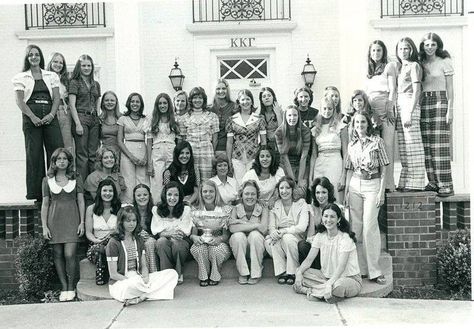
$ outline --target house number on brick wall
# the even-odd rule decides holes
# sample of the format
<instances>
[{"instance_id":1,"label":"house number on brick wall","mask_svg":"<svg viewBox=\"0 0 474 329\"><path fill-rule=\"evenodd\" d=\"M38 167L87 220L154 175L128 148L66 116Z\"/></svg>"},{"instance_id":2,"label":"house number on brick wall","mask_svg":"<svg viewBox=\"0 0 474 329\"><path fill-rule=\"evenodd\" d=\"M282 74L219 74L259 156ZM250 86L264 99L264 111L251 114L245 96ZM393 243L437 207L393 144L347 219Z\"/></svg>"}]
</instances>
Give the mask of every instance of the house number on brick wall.
<instances>
[{"instance_id":1,"label":"house number on brick wall","mask_svg":"<svg viewBox=\"0 0 474 329\"><path fill-rule=\"evenodd\" d=\"M252 42L256 40L255 39L254 37L250 37L248 38L231 38L231 48L247 48L252 47Z\"/></svg>"},{"instance_id":2,"label":"house number on brick wall","mask_svg":"<svg viewBox=\"0 0 474 329\"><path fill-rule=\"evenodd\" d=\"M403 209L408 210L420 210L422 207L423 203L421 202L407 202L409 203L404 203L402 206Z\"/></svg>"}]
</instances>

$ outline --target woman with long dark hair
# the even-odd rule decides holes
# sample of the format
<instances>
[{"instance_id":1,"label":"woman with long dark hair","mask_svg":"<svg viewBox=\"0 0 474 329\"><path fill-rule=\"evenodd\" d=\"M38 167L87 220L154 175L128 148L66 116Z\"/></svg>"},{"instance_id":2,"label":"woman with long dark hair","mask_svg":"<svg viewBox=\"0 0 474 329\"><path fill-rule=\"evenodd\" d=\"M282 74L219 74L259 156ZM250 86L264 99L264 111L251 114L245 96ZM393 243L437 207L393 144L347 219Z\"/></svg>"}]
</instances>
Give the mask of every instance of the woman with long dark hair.
<instances>
[{"instance_id":1,"label":"woman with long dark hair","mask_svg":"<svg viewBox=\"0 0 474 329\"><path fill-rule=\"evenodd\" d=\"M60 101L59 87L60 79L56 73L44 70L44 58L41 49L35 45L29 45L26 49L22 72L15 75L12 80L17 104L22 113L23 129L25 140L26 162L26 199L32 199L41 202L42 196L42 181L46 171L44 155L46 149L48 168L53 153L56 149L63 146L63 141L59 124L56 115Z\"/></svg>"},{"instance_id":2,"label":"woman with long dark hair","mask_svg":"<svg viewBox=\"0 0 474 329\"><path fill-rule=\"evenodd\" d=\"M345 219L339 206L335 204L330 203L323 208L322 215L322 222L317 228L318 232L313 240L311 249L308 255L296 272L296 279L294 287L295 291L317 299L324 300L329 303L334 303L344 298L357 296L362 287L362 280L357 259L355 234L351 232L349 222ZM315 269L309 267L319 253L321 256L321 269Z\"/></svg>"},{"instance_id":3,"label":"woman with long dark hair","mask_svg":"<svg viewBox=\"0 0 474 329\"><path fill-rule=\"evenodd\" d=\"M279 155L276 143L275 136L275 132L278 127L283 123L284 117L282 108L277 101L277 98L272 88L268 87L263 87L259 93L260 109L260 114L264 119L266 124L267 138L267 144L272 147L275 151L277 160L279 160Z\"/></svg>"}]
</instances>

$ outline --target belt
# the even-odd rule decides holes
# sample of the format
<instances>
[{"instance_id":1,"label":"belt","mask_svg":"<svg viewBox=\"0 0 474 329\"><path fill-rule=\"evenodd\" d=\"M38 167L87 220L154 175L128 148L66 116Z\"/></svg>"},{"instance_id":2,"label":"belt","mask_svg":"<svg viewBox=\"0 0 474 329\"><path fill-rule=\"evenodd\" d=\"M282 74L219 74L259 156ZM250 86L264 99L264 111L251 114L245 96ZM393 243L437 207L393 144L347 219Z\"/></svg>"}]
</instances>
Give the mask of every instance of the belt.
<instances>
[{"instance_id":1,"label":"belt","mask_svg":"<svg viewBox=\"0 0 474 329\"><path fill-rule=\"evenodd\" d=\"M50 104L50 102L46 100L34 99L33 100L29 100L27 103L43 104L48 105Z\"/></svg>"},{"instance_id":2,"label":"belt","mask_svg":"<svg viewBox=\"0 0 474 329\"><path fill-rule=\"evenodd\" d=\"M322 150L317 152L320 154L328 154L335 153L339 153L342 151L339 149L326 149L328 150Z\"/></svg>"},{"instance_id":3,"label":"belt","mask_svg":"<svg viewBox=\"0 0 474 329\"><path fill-rule=\"evenodd\" d=\"M96 112L94 111L78 111L77 110L78 114L88 115L92 115L90 116L96 115Z\"/></svg>"},{"instance_id":4,"label":"belt","mask_svg":"<svg viewBox=\"0 0 474 329\"><path fill-rule=\"evenodd\" d=\"M423 96L433 97L434 96L446 96L446 91L425 91L427 92L423 92Z\"/></svg>"},{"instance_id":5,"label":"belt","mask_svg":"<svg viewBox=\"0 0 474 329\"><path fill-rule=\"evenodd\" d=\"M145 140L131 140L125 139L126 142L141 142L145 143Z\"/></svg>"},{"instance_id":6,"label":"belt","mask_svg":"<svg viewBox=\"0 0 474 329\"><path fill-rule=\"evenodd\" d=\"M361 172L354 172L353 176L354 176L361 179L362 180L369 180L379 178L381 177L381 174L379 172L375 173Z\"/></svg>"}]
</instances>

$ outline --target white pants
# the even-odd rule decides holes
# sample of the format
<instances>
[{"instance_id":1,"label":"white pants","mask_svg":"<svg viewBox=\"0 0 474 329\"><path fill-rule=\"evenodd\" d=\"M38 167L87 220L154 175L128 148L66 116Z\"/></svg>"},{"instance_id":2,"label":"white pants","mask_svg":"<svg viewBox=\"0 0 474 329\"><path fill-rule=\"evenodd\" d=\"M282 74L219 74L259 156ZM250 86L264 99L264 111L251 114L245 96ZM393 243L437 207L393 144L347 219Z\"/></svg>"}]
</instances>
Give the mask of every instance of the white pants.
<instances>
[{"instance_id":1,"label":"white pants","mask_svg":"<svg viewBox=\"0 0 474 329\"><path fill-rule=\"evenodd\" d=\"M239 186L241 185L243 176L245 175L245 173L251 169L253 161L249 160L247 163L241 160L233 159L232 160L232 164L234 172L234 177L236 180Z\"/></svg>"},{"instance_id":2,"label":"white pants","mask_svg":"<svg viewBox=\"0 0 474 329\"><path fill-rule=\"evenodd\" d=\"M120 159L120 171L124 179L125 184L127 188L124 193L122 202L127 203L133 203L133 190L136 185L141 183L149 186L149 179L146 172L146 166L137 166L122 152ZM126 141L125 143L128 150L136 157L140 159L144 158L146 154L146 144L143 142L134 142Z\"/></svg>"},{"instance_id":3,"label":"white pants","mask_svg":"<svg viewBox=\"0 0 474 329\"><path fill-rule=\"evenodd\" d=\"M274 244L270 245L270 239L265 240L265 246L267 251L273 259L275 277L286 272L286 274L296 274L296 269L299 265L298 243L301 239L296 236L292 234L284 234L281 239Z\"/></svg>"},{"instance_id":4,"label":"white pants","mask_svg":"<svg viewBox=\"0 0 474 329\"><path fill-rule=\"evenodd\" d=\"M152 159L154 171L154 177L150 177L151 193L153 198L154 204L159 203L160 199L161 192L163 188L163 173L166 168L170 165L173 159L173 151L176 144L168 142L163 142L156 145L152 150Z\"/></svg>"},{"instance_id":5,"label":"white pants","mask_svg":"<svg viewBox=\"0 0 474 329\"><path fill-rule=\"evenodd\" d=\"M259 278L262 276L263 264L263 259L265 248L263 235L258 231L254 230L247 234L243 232L237 232L232 234L229 240L229 244L232 250L234 257L236 260L236 266L238 271L241 276L246 276L250 274L251 278ZM246 257L248 253L250 257L250 272Z\"/></svg>"},{"instance_id":6,"label":"white pants","mask_svg":"<svg viewBox=\"0 0 474 329\"><path fill-rule=\"evenodd\" d=\"M378 217L379 209L376 205L376 201L380 186L380 179L363 180L359 178L352 176L349 188L349 207L351 227L356 236L357 242L356 244L359 264L361 275L368 275L370 279L376 278L382 274L380 269L379 262L381 243L378 221Z\"/></svg>"},{"instance_id":7,"label":"white pants","mask_svg":"<svg viewBox=\"0 0 474 329\"><path fill-rule=\"evenodd\" d=\"M109 285L109 292L112 297L120 302L137 297L146 296L147 299L154 300L173 299L174 295L174 289L177 285L178 275L176 271L172 269L168 269L162 271L150 273L149 276L149 280L148 284L145 284L141 276L134 271L127 272L127 279L118 281L113 284Z\"/></svg>"}]
</instances>

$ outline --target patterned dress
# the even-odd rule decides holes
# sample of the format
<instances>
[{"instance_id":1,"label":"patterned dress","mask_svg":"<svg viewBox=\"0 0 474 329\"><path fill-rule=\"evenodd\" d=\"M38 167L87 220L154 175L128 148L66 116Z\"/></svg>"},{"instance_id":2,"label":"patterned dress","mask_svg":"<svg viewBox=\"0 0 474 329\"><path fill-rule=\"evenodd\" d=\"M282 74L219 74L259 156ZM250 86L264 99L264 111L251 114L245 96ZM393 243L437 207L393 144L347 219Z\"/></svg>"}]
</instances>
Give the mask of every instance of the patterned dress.
<instances>
[{"instance_id":1,"label":"patterned dress","mask_svg":"<svg viewBox=\"0 0 474 329\"><path fill-rule=\"evenodd\" d=\"M198 169L200 173L200 176L204 181L212 177L212 160L214 157L214 150L212 142L213 136L214 134L219 132L219 120L216 114L212 112L206 111L202 113L196 113L190 110L189 114L185 115L181 125L183 129L182 133L186 136L186 140L191 144L195 161L195 165Z\"/></svg>"}]
</instances>

